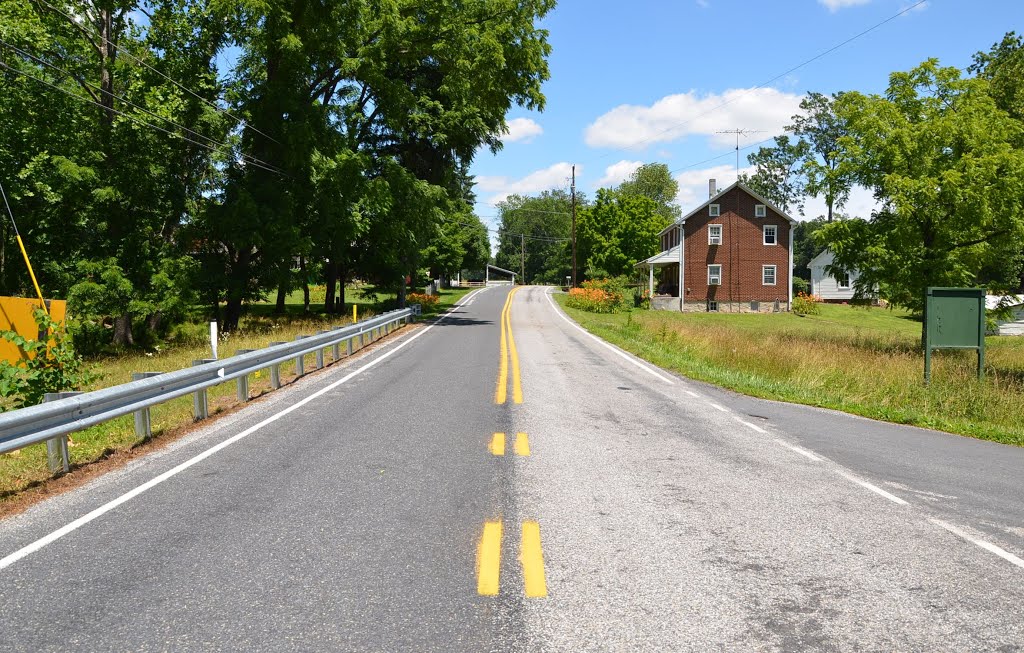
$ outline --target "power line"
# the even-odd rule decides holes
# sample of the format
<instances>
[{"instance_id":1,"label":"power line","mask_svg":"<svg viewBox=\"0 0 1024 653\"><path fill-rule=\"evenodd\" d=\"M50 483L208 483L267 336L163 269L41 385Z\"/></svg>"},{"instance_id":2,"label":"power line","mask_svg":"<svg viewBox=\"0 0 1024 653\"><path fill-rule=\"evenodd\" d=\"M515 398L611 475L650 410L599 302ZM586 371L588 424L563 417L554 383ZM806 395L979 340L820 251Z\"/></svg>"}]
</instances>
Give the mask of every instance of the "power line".
<instances>
[{"instance_id":1,"label":"power line","mask_svg":"<svg viewBox=\"0 0 1024 653\"><path fill-rule=\"evenodd\" d=\"M634 142L624 147L615 148L593 160L598 161L616 152L622 152L652 140L657 137L686 125L697 119L720 109L755 91L766 87L770 84L818 60L894 20L925 4L929 0L918 0L917 2L906 7L894 15L823 51L793 67L751 88L747 89L731 98L715 106L684 121L679 122L646 138Z\"/></svg>"},{"instance_id":2,"label":"power line","mask_svg":"<svg viewBox=\"0 0 1024 653\"><path fill-rule=\"evenodd\" d=\"M189 138L176 132L157 126L113 108L106 107L95 101L72 92L62 87L17 69L1 61L0 67L20 76L33 80L85 103L100 107L122 116L131 121L204 148L212 152L216 152L217 148ZM288 177L286 173L254 162L244 161L246 163L253 166L281 176Z\"/></svg>"},{"instance_id":3,"label":"power line","mask_svg":"<svg viewBox=\"0 0 1024 653\"><path fill-rule=\"evenodd\" d=\"M230 112L201 96L187 87L132 54L125 46L115 44L101 34L94 32L90 32L91 36L98 38L108 45L115 48L125 56L150 70L201 101L220 113L226 115L234 120L244 129L248 129L279 145L283 145L279 141L246 123L244 119L237 117ZM84 26L73 17L45 0L36 0L51 9L85 30Z\"/></svg>"},{"instance_id":4,"label":"power line","mask_svg":"<svg viewBox=\"0 0 1024 653\"><path fill-rule=\"evenodd\" d=\"M101 88L84 80L79 80L69 71L0 39L0 44L37 63L57 71L74 79L84 86L112 98L120 101L152 117L166 122L194 136L205 140L214 145L231 148L230 144L215 139L196 132L168 118L157 114L123 97ZM245 153L239 155L248 162L260 164L268 170L272 169L278 173L287 176L284 172L267 162ZM103 108L113 110L112 106Z\"/></svg>"}]
</instances>

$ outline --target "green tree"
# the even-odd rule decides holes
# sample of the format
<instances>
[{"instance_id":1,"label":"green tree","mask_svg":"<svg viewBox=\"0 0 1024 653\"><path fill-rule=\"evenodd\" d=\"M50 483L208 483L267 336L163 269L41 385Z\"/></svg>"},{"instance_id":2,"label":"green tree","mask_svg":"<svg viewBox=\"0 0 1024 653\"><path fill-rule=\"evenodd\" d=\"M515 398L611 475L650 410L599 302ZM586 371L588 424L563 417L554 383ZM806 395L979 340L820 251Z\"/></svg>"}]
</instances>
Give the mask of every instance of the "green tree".
<instances>
[{"instance_id":1,"label":"green tree","mask_svg":"<svg viewBox=\"0 0 1024 653\"><path fill-rule=\"evenodd\" d=\"M762 147L748 156L748 161L756 168L753 175L740 174L740 181L786 212L797 211L802 215L805 192L805 180L802 173L802 164L809 150L809 145L803 140L791 140L789 136L783 135L775 138L775 145L771 147Z\"/></svg>"},{"instance_id":2,"label":"green tree","mask_svg":"<svg viewBox=\"0 0 1024 653\"><path fill-rule=\"evenodd\" d=\"M989 91L995 100L998 107L1017 120L1024 120L1024 39L1012 31L1007 33L999 43L994 44L989 52L979 52L974 55L973 62L968 68L969 72L989 82Z\"/></svg>"},{"instance_id":3,"label":"green tree","mask_svg":"<svg viewBox=\"0 0 1024 653\"><path fill-rule=\"evenodd\" d=\"M964 79L957 68L944 68L932 59L911 70L892 74L886 96L846 93L836 100L836 113L847 125L848 135L840 139L840 166L849 166L858 182L872 190L884 206L870 221L859 219L835 222L822 227L817 237L836 254L835 267L840 270L859 269L856 291L863 295L876 285L893 304L921 312L926 286L960 286L976 284L982 269L1013 261L1024 231L1024 151L1013 145L1021 136L1021 125L996 106L985 79ZM1003 280L1017 278L1018 270L1002 264Z\"/></svg>"},{"instance_id":4,"label":"green tree","mask_svg":"<svg viewBox=\"0 0 1024 653\"><path fill-rule=\"evenodd\" d=\"M512 195L498 205L500 224L498 232L498 246L495 256L495 264L500 267L519 272L522 266L526 269L524 283L563 283L566 277L571 275L571 196L568 191L557 189L543 192L535 197ZM577 208L585 206L585 198L577 191Z\"/></svg>"},{"instance_id":5,"label":"green tree","mask_svg":"<svg viewBox=\"0 0 1024 653\"><path fill-rule=\"evenodd\" d=\"M658 213L671 222L678 220L681 215L680 207L675 203L679 191L678 183L671 175L668 166L662 163L652 163L640 166L628 179L618 186L617 191L624 196L632 196L637 195L646 197L652 200L657 206Z\"/></svg>"},{"instance_id":6,"label":"green tree","mask_svg":"<svg viewBox=\"0 0 1024 653\"><path fill-rule=\"evenodd\" d=\"M851 171L840 165L839 150L840 139L846 134L846 127L843 120L837 115L834 105L837 95L830 97L820 93L811 92L801 101L800 106L803 113L793 116L793 125L786 128L807 146L803 148L801 172L806 180L802 192L814 197L823 197L827 207L826 222L832 222L836 211L842 207L848 199L853 180Z\"/></svg>"},{"instance_id":7,"label":"green tree","mask_svg":"<svg viewBox=\"0 0 1024 653\"><path fill-rule=\"evenodd\" d=\"M671 223L654 200L643 195L631 195L600 188L593 204L580 211L577 228L578 256L584 263L586 274L590 278L633 274L636 263L659 252L659 233Z\"/></svg>"}]
</instances>

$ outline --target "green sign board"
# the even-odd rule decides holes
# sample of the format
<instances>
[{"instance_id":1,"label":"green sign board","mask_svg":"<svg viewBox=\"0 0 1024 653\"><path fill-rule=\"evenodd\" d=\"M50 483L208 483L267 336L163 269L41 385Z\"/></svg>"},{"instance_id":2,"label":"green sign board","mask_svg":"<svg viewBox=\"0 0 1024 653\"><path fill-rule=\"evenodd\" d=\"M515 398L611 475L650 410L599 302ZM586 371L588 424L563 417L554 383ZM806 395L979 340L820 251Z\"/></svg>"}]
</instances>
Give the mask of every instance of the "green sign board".
<instances>
[{"instance_id":1,"label":"green sign board","mask_svg":"<svg viewBox=\"0 0 1024 653\"><path fill-rule=\"evenodd\" d=\"M985 314L985 290L977 288L955 288L931 287L926 289L925 314L925 381L929 383L931 375L931 352L936 349L972 349L978 352L978 377L982 379L984 359Z\"/></svg>"}]
</instances>

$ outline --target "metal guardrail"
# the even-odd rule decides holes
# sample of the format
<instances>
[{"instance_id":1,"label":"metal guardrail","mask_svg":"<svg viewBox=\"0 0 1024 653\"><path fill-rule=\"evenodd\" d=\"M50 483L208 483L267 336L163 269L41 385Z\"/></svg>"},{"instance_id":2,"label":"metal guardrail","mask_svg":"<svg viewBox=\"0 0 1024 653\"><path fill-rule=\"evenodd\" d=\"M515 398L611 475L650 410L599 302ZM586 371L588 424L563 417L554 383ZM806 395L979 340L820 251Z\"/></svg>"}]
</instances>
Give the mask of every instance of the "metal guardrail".
<instances>
[{"instance_id":1,"label":"metal guardrail","mask_svg":"<svg viewBox=\"0 0 1024 653\"><path fill-rule=\"evenodd\" d=\"M47 441L51 471L68 471L66 435L132 413L136 414L136 434L143 438L150 435L149 408L187 394L195 394L195 417L198 421L208 416L206 389L233 380L237 380L239 400L248 400L248 375L270 367L273 388L280 387L280 364L296 360L298 376L304 375L303 356L317 352L317 369L324 366L324 349L333 348L335 361L339 358L340 344L347 341L347 353L352 354L354 339L358 338L360 346L384 336L421 313L419 304L407 308L389 312L358 323L321 332L308 336L299 336L295 341L276 343L260 350L244 350L229 358L198 361L194 367L165 373L143 373L131 382L87 393L60 393L49 396L46 403L0 414L0 454Z\"/></svg>"}]
</instances>

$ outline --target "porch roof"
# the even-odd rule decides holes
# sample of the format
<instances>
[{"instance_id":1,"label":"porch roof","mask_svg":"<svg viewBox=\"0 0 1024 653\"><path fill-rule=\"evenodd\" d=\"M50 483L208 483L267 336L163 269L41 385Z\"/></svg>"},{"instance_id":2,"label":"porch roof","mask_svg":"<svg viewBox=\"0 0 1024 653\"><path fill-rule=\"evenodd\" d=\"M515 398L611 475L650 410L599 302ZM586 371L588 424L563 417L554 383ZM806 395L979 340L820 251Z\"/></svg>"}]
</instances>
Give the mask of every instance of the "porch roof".
<instances>
[{"instance_id":1,"label":"porch roof","mask_svg":"<svg viewBox=\"0 0 1024 653\"><path fill-rule=\"evenodd\" d=\"M670 249L659 253L643 261L639 262L634 266L638 268L657 267L664 267L673 264L679 264L679 244Z\"/></svg>"}]
</instances>

